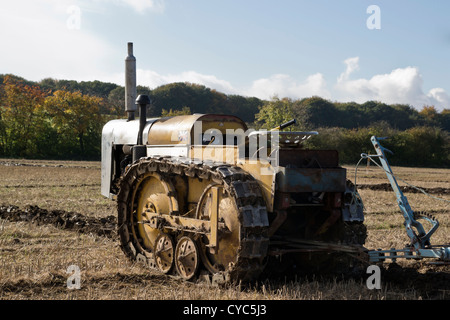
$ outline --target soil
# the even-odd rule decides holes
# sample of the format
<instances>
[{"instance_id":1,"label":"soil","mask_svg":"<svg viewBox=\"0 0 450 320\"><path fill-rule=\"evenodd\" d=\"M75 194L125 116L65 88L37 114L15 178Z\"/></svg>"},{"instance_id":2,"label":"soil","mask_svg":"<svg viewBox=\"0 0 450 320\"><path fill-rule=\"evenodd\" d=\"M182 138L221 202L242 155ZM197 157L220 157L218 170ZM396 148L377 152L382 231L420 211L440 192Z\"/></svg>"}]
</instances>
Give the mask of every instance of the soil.
<instances>
[{"instance_id":1,"label":"soil","mask_svg":"<svg viewBox=\"0 0 450 320\"><path fill-rule=\"evenodd\" d=\"M387 183L382 183L384 184L365 184L357 185L358 189L368 189L376 191L392 191L392 187L391 184ZM420 188L424 191L429 194L439 194L443 195L446 194L450 194L450 188L445 188L438 187L434 188ZM420 193L423 192L415 188L408 186L400 186L400 190L405 193Z\"/></svg>"},{"instance_id":2,"label":"soil","mask_svg":"<svg viewBox=\"0 0 450 320\"><path fill-rule=\"evenodd\" d=\"M396 263L385 264L381 268L381 277L383 284L387 290L413 290L419 295L425 299L449 299L450 295L450 268L446 265L433 265L419 262L409 266L403 266ZM21 221L33 223L40 225L49 224L67 230L83 233L90 233L109 238L117 238L117 219L113 216L98 219L84 216L82 214L60 210L47 210L34 206L28 206L22 209L18 207L10 205L2 205L0 208L0 219L16 222ZM55 281L63 281L60 279L55 279Z\"/></svg>"},{"instance_id":3,"label":"soil","mask_svg":"<svg viewBox=\"0 0 450 320\"><path fill-rule=\"evenodd\" d=\"M117 233L117 218L113 216L98 219L91 217L87 217L82 214L60 210L51 210L51 211L34 206L26 206L23 210L16 206L8 205L2 205L0 208L0 218L13 222L24 221L34 223L38 225L49 224L64 229L72 230L82 233L90 233L111 238L116 237Z\"/></svg>"}]
</instances>

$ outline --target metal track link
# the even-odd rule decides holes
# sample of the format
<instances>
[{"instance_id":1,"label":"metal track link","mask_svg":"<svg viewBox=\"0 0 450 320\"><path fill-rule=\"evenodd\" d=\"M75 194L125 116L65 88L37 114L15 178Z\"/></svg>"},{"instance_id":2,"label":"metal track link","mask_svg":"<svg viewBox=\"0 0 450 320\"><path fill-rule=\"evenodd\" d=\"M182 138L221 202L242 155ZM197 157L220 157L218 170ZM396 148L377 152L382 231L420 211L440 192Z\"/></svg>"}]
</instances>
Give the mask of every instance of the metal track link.
<instances>
[{"instance_id":1,"label":"metal track link","mask_svg":"<svg viewBox=\"0 0 450 320\"><path fill-rule=\"evenodd\" d=\"M195 179L209 180L220 185L234 198L239 214L240 228L240 246L236 253L236 262L221 274L213 274L211 278L220 278L229 281L251 281L257 279L264 269L263 261L267 254L269 245L268 229L269 221L264 199L258 183L255 179L240 168L226 164L211 162L204 162L182 157L175 158L169 157L150 157L142 159L127 167L119 182L119 191L117 197L119 216L119 233L121 240L121 248L131 260L145 262L151 269L156 267L152 254L147 252L139 252L133 238L126 218L133 214L134 206L131 202L136 183L148 172L157 172L162 175L163 179L172 179L175 175L185 176ZM171 214L177 215L178 211Z\"/></svg>"}]
</instances>

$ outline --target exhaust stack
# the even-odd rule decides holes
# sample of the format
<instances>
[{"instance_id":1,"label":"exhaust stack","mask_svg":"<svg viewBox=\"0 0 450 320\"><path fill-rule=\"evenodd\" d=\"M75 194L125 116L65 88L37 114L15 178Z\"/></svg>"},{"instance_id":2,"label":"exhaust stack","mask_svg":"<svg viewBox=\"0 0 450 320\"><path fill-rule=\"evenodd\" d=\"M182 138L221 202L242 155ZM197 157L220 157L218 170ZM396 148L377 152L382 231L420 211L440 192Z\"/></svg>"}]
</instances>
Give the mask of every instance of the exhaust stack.
<instances>
[{"instance_id":1,"label":"exhaust stack","mask_svg":"<svg viewBox=\"0 0 450 320\"><path fill-rule=\"evenodd\" d=\"M128 115L128 121L135 120L136 105L135 103L137 94L136 83L136 59L133 55L133 43L129 42L128 45L128 55L125 60L125 110Z\"/></svg>"},{"instance_id":2,"label":"exhaust stack","mask_svg":"<svg viewBox=\"0 0 450 320\"><path fill-rule=\"evenodd\" d=\"M143 145L143 131L147 121L147 117L146 113L147 105L149 105L151 101L148 95L139 95L137 99L136 100L136 105L139 105L140 109L139 118L140 123L139 124L139 130L138 134L137 145Z\"/></svg>"},{"instance_id":3,"label":"exhaust stack","mask_svg":"<svg viewBox=\"0 0 450 320\"><path fill-rule=\"evenodd\" d=\"M151 102L149 97L146 95L139 95L136 101L136 105L139 105L140 109L139 128L137 140L137 144L132 147L132 159L133 163L143 157L147 156L147 149L144 143L143 138L143 132L147 121L146 110L147 106Z\"/></svg>"}]
</instances>

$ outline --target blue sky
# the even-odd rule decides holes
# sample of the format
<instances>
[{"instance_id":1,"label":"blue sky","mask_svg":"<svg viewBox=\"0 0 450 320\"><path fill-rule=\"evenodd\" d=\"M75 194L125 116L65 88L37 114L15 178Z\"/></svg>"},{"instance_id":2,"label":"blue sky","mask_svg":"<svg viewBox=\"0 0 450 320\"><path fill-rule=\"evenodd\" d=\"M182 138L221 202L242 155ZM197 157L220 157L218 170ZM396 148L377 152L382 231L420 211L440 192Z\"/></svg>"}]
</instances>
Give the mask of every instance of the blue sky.
<instances>
[{"instance_id":1,"label":"blue sky","mask_svg":"<svg viewBox=\"0 0 450 320\"><path fill-rule=\"evenodd\" d=\"M439 110L450 107L450 0L394 0L308 0L105 0L16 0L0 3L0 73L11 73L36 81L49 77L61 79L108 81L123 85L124 63L127 42L133 42L138 69L138 84L154 88L165 83L184 81L199 83L222 92L269 99L275 95L295 99L317 95L337 102L377 100L389 103L408 103L420 109L425 105L435 105ZM367 20L379 23L380 29L368 29ZM373 4L381 11L377 12L366 10Z\"/></svg>"}]
</instances>

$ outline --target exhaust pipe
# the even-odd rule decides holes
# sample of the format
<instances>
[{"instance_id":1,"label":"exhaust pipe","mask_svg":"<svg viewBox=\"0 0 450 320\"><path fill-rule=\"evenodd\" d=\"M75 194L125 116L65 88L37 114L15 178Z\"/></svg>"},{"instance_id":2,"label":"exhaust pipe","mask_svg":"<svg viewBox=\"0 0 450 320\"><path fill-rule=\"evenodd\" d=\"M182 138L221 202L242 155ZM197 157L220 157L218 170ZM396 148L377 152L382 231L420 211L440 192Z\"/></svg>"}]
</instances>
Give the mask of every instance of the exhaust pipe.
<instances>
[{"instance_id":1,"label":"exhaust pipe","mask_svg":"<svg viewBox=\"0 0 450 320\"><path fill-rule=\"evenodd\" d=\"M129 42L128 45L128 55L125 60L125 110L128 115L128 121L135 120L135 115L136 107L135 102L137 94L136 83L136 59L133 55L133 43Z\"/></svg>"},{"instance_id":2,"label":"exhaust pipe","mask_svg":"<svg viewBox=\"0 0 450 320\"><path fill-rule=\"evenodd\" d=\"M145 95L139 95L137 99L136 100L136 105L140 105L139 130L137 142L137 145L143 145L143 131L147 121L147 117L146 113L147 105L149 105L151 101L150 100L149 96Z\"/></svg>"},{"instance_id":3,"label":"exhaust pipe","mask_svg":"<svg viewBox=\"0 0 450 320\"><path fill-rule=\"evenodd\" d=\"M133 163L141 158L147 156L147 150L143 140L143 133L145 126L147 122L147 115L146 111L147 107L151 102L149 96L145 95L139 95L136 101L136 105L139 105L140 109L139 120L139 128L137 140L137 144L132 147L132 157Z\"/></svg>"}]
</instances>

